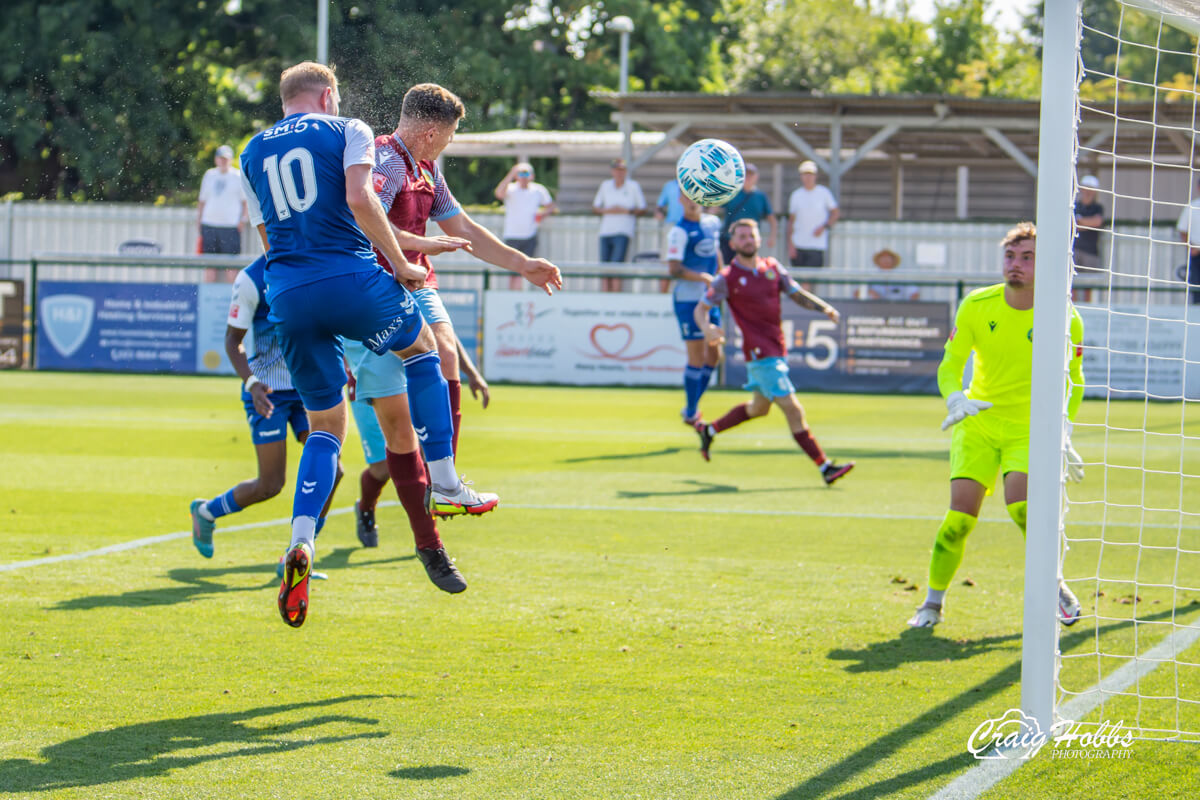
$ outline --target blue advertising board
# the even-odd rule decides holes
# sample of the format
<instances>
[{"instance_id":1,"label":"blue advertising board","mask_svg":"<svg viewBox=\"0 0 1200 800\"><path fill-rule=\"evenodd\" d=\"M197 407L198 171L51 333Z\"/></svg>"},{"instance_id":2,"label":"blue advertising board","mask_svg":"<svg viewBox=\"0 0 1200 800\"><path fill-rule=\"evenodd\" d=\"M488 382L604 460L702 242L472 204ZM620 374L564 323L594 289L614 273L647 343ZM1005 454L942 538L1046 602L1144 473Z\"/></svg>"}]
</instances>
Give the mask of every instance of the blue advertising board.
<instances>
[{"instance_id":1,"label":"blue advertising board","mask_svg":"<svg viewBox=\"0 0 1200 800\"><path fill-rule=\"evenodd\" d=\"M234 373L224 350L224 336L231 295L230 284L171 284L40 281L38 287L36 367L42 369L228 374ZM474 289L439 292L463 345L473 357L477 355L480 335L480 292Z\"/></svg>"},{"instance_id":2,"label":"blue advertising board","mask_svg":"<svg viewBox=\"0 0 1200 800\"><path fill-rule=\"evenodd\" d=\"M44 369L96 370L142 372L194 372L196 364L197 288L196 284L155 284L39 281L38 287L37 332L37 368Z\"/></svg>"},{"instance_id":3,"label":"blue advertising board","mask_svg":"<svg viewBox=\"0 0 1200 800\"><path fill-rule=\"evenodd\" d=\"M473 289L439 289L438 293L449 314L454 329L465 350L478 362L481 311L480 306L480 291Z\"/></svg>"},{"instance_id":4,"label":"blue advertising board","mask_svg":"<svg viewBox=\"0 0 1200 800\"><path fill-rule=\"evenodd\" d=\"M791 380L799 391L819 391L881 393L937 393L937 374L951 322L950 307L947 303L831 300L842 316L837 323L785 300L781 312ZM725 384L740 387L747 381L741 335L729 314L724 314L727 321Z\"/></svg>"}]
</instances>

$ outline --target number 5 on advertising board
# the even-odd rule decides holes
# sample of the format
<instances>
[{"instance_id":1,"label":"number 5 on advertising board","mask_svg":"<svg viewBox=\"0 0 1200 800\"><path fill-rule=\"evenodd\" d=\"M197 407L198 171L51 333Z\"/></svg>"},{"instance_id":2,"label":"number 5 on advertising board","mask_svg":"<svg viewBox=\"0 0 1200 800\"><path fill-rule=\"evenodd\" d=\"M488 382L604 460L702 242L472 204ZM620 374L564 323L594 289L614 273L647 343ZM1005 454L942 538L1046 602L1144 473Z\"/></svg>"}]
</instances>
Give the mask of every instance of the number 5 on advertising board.
<instances>
[{"instance_id":1,"label":"number 5 on advertising board","mask_svg":"<svg viewBox=\"0 0 1200 800\"><path fill-rule=\"evenodd\" d=\"M829 320L821 319L808 320L807 332L795 333L795 320L783 320L782 324L785 341L789 343L789 349L807 348L809 350L804 355L805 364L810 368L816 370L828 370L836 363L838 355L838 340L829 334L837 329L837 324ZM824 349L824 355L818 357L815 351Z\"/></svg>"}]
</instances>

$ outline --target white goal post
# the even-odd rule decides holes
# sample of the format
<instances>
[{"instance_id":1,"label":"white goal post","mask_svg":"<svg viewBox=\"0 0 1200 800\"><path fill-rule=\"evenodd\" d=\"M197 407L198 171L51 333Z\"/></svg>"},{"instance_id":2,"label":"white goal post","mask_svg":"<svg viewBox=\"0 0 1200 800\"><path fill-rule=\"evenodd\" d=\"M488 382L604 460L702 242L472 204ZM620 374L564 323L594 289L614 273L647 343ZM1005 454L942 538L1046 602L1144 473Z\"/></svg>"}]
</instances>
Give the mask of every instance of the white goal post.
<instances>
[{"instance_id":1,"label":"white goal post","mask_svg":"<svg viewBox=\"0 0 1200 800\"><path fill-rule=\"evenodd\" d=\"M1200 742L1200 415L1200 290L1200 261L1189 267L1189 242L1200 248L1200 0L1107 0L1101 1L1045 0L1036 223L1038 227L1021 683L1021 708L1047 732L1063 719L1119 720L1139 738ZM1082 275L1075 268L1076 202L1082 176L1100 176L1086 185L1105 209L1099 270ZM1085 326L1084 353L1086 396L1093 399L1080 414L1072 433L1067 417L1068 328L1073 281ZM1074 628L1062 629L1057 620L1059 576L1073 588L1084 609ZM1067 484L1063 452L1069 435L1086 464L1083 484ZM1112 220L1135 216L1141 233L1118 232Z\"/></svg>"}]
</instances>

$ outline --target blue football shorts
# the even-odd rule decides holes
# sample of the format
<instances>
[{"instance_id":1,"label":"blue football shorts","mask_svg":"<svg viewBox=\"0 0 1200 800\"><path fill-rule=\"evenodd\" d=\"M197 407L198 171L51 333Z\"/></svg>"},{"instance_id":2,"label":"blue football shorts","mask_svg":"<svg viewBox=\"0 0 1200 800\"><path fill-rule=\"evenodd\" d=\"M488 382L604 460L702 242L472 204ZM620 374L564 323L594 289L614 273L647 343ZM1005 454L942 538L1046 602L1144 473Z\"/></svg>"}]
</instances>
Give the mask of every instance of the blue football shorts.
<instances>
[{"instance_id":1,"label":"blue football shorts","mask_svg":"<svg viewBox=\"0 0 1200 800\"><path fill-rule=\"evenodd\" d=\"M318 411L335 407L342 399L342 387L346 384L341 337L363 342L367 348L379 354L407 349L416 339L424 323L416 301L408 290L394 280L390 274L380 268L371 271L336 276L289 289L271 298L271 320L280 324L284 356L295 387L309 410Z\"/></svg>"},{"instance_id":2,"label":"blue football shorts","mask_svg":"<svg viewBox=\"0 0 1200 800\"><path fill-rule=\"evenodd\" d=\"M358 399L356 393L356 399L350 403L351 408L359 434L361 445L366 463L371 464L386 460L386 440L371 404L368 400Z\"/></svg>"},{"instance_id":3,"label":"blue football shorts","mask_svg":"<svg viewBox=\"0 0 1200 800\"><path fill-rule=\"evenodd\" d=\"M704 333L696 326L694 318L694 311L697 301L676 301L673 305L679 326L681 338L685 341L698 340L704 339ZM711 307L708 317L710 323L720 325L721 321L720 307Z\"/></svg>"},{"instance_id":4,"label":"blue football shorts","mask_svg":"<svg viewBox=\"0 0 1200 800\"><path fill-rule=\"evenodd\" d=\"M269 419L256 412L251 394L243 389L241 395L252 437L252 442L255 446L285 440L289 423L297 439L304 433L309 431L309 420L299 393L294 390L272 391L267 397L275 407Z\"/></svg>"},{"instance_id":5,"label":"blue football shorts","mask_svg":"<svg viewBox=\"0 0 1200 800\"><path fill-rule=\"evenodd\" d=\"M796 393L795 387L790 380L787 360L781 357L768 357L747 363L748 382L743 386L744 389L756 391L770 400Z\"/></svg>"},{"instance_id":6,"label":"blue football shorts","mask_svg":"<svg viewBox=\"0 0 1200 800\"><path fill-rule=\"evenodd\" d=\"M407 382L402 360L390 352L379 356L359 342L345 338L342 342L345 356L356 382L356 398L367 400L407 393ZM412 293L422 317L427 324L450 322L450 318L441 299L436 290L427 287Z\"/></svg>"}]
</instances>

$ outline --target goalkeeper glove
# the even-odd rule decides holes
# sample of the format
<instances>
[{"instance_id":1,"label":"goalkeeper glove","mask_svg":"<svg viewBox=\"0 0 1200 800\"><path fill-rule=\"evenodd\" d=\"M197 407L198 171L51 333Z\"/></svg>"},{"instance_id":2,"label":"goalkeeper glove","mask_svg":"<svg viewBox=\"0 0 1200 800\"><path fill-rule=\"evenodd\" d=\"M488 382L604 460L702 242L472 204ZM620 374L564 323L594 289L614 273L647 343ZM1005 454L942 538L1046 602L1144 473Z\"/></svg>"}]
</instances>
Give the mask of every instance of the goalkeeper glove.
<instances>
[{"instance_id":1,"label":"goalkeeper glove","mask_svg":"<svg viewBox=\"0 0 1200 800\"><path fill-rule=\"evenodd\" d=\"M1081 457L1074 448L1071 441L1072 426L1068 422L1068 426L1064 440L1064 456L1066 464L1066 476L1069 481L1074 483L1078 483L1082 481L1084 477L1084 463Z\"/></svg>"},{"instance_id":2,"label":"goalkeeper glove","mask_svg":"<svg viewBox=\"0 0 1200 800\"><path fill-rule=\"evenodd\" d=\"M943 431L969 416L977 415L981 411L991 408L993 404L987 401L976 400L968 398L963 391L957 391L950 394L946 399L948 413L941 426Z\"/></svg>"}]
</instances>

